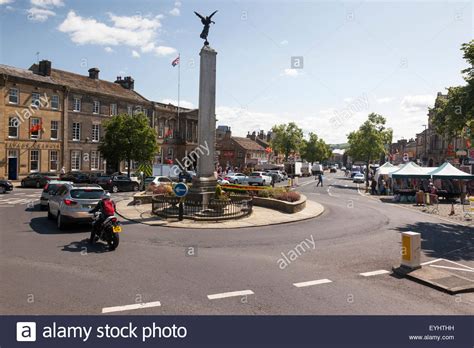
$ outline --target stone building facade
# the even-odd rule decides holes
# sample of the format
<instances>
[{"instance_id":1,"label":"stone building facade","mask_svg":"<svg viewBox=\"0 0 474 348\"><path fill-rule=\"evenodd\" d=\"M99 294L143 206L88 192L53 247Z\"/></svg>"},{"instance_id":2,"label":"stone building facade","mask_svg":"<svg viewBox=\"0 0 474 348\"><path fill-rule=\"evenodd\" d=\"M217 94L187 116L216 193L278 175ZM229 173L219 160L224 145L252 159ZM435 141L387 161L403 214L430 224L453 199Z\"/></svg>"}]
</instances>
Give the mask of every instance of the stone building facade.
<instances>
[{"instance_id":1,"label":"stone building facade","mask_svg":"<svg viewBox=\"0 0 474 348\"><path fill-rule=\"evenodd\" d=\"M117 77L115 82L100 80L98 68L89 69L87 76L52 68L51 62L45 60L25 70L0 64L0 88L3 96L0 101L0 176L13 180L20 179L32 172L42 172L59 173L62 167L67 171L107 171L126 170L124 164L106 163L102 157L98 148L104 134L103 122L114 115L144 113L150 119L150 125L156 129L161 150L154 159L159 163L164 163L165 158L173 162L197 146L197 110L180 108L179 119L176 106L158 103L148 100L134 90L134 80L130 77Z\"/></svg>"},{"instance_id":2,"label":"stone building facade","mask_svg":"<svg viewBox=\"0 0 474 348\"><path fill-rule=\"evenodd\" d=\"M225 133L221 136L216 137L216 149L218 152L218 159L219 165L223 168L238 168L242 170L246 168L254 168L257 164L267 163L267 155L264 148L255 141L246 137L234 137L229 126Z\"/></svg>"}]
</instances>

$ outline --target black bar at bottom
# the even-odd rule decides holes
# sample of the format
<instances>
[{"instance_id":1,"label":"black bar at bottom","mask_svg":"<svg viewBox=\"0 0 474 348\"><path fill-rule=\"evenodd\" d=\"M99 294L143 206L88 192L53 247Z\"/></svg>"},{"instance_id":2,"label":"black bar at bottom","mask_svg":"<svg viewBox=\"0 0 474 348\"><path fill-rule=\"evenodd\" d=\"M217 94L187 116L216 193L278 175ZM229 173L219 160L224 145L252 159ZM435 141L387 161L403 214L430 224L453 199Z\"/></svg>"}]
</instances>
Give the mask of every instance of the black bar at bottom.
<instances>
[{"instance_id":1,"label":"black bar at bottom","mask_svg":"<svg viewBox=\"0 0 474 348\"><path fill-rule=\"evenodd\" d=\"M175 347L337 347L373 347L470 348L474 347L474 316L0 316L0 348L19 347L128 347L154 346ZM16 341L33 338L31 326L35 326L35 343Z\"/></svg>"}]
</instances>

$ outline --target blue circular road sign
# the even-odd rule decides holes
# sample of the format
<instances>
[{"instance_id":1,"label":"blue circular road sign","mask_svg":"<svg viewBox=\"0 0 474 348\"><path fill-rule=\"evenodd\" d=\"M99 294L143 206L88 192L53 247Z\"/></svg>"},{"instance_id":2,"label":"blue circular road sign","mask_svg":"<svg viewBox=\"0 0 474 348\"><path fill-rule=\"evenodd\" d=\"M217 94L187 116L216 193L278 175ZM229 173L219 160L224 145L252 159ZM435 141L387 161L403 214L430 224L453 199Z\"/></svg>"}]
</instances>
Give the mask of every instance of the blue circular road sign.
<instances>
[{"instance_id":1,"label":"blue circular road sign","mask_svg":"<svg viewBox=\"0 0 474 348\"><path fill-rule=\"evenodd\" d=\"M188 191L188 186L184 183L179 183L175 185L173 190L177 197L183 197L187 195Z\"/></svg>"}]
</instances>

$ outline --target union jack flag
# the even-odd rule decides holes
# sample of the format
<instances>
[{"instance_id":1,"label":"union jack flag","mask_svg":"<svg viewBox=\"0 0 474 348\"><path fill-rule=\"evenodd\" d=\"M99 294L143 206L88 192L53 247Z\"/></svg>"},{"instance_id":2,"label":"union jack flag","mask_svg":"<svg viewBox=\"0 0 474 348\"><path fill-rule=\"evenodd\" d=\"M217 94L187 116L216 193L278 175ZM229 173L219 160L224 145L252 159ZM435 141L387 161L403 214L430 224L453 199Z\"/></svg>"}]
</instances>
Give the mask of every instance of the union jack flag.
<instances>
[{"instance_id":1,"label":"union jack flag","mask_svg":"<svg viewBox=\"0 0 474 348\"><path fill-rule=\"evenodd\" d=\"M172 64L173 67L179 64L180 62L180 56L179 56L174 60L173 60L171 64Z\"/></svg>"}]
</instances>

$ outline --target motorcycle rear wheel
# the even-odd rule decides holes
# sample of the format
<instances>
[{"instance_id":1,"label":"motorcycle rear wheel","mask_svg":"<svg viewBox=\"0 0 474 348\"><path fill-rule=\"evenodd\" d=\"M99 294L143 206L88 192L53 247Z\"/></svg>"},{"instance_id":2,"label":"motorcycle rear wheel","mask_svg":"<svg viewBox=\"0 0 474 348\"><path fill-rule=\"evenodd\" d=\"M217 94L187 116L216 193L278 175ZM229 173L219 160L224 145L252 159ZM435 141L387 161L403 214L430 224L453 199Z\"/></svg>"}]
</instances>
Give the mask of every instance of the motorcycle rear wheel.
<instances>
[{"instance_id":1,"label":"motorcycle rear wheel","mask_svg":"<svg viewBox=\"0 0 474 348\"><path fill-rule=\"evenodd\" d=\"M119 235L116 233L112 233L112 234L111 238L107 241L109 249L109 250L113 251L114 250L118 247L119 243Z\"/></svg>"}]
</instances>

